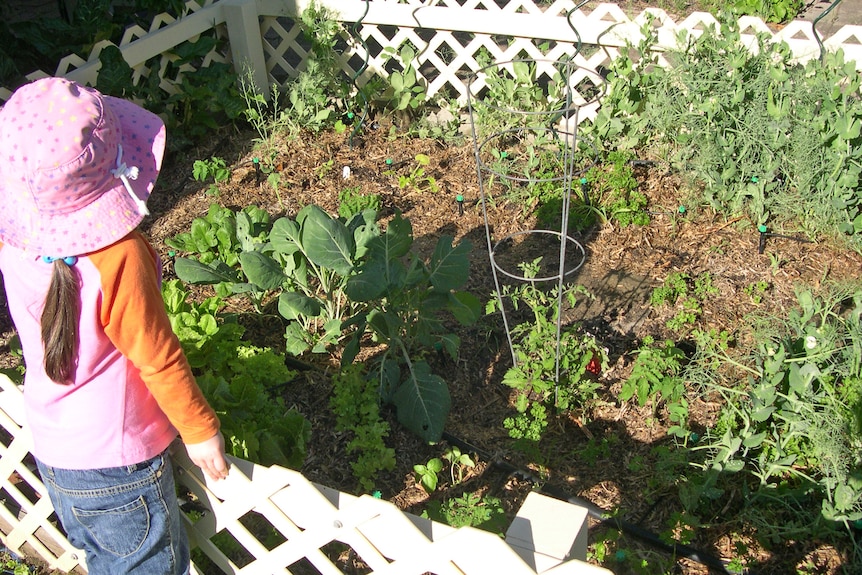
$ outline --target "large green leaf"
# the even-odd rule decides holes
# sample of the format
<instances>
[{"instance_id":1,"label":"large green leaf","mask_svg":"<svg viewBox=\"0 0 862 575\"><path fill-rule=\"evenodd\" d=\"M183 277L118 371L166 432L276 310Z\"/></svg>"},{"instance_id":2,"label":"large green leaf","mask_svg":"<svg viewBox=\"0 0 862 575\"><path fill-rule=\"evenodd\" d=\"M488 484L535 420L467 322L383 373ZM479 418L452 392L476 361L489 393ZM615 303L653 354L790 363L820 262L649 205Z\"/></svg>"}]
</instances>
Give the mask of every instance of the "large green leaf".
<instances>
[{"instance_id":1,"label":"large green leaf","mask_svg":"<svg viewBox=\"0 0 862 575\"><path fill-rule=\"evenodd\" d=\"M298 223L286 217L282 217L274 222L269 236L270 244L275 251L282 254L292 254L299 250L300 227Z\"/></svg>"},{"instance_id":2,"label":"large green leaf","mask_svg":"<svg viewBox=\"0 0 862 575\"><path fill-rule=\"evenodd\" d=\"M376 221L377 215L376 210L371 209L367 209L359 213L354 215L346 224L349 231L353 234L355 245L355 252L354 256L357 261L364 257L368 249L368 243L375 238L380 236L381 232L380 228Z\"/></svg>"},{"instance_id":3,"label":"large green leaf","mask_svg":"<svg viewBox=\"0 0 862 575\"><path fill-rule=\"evenodd\" d=\"M220 261L214 262L210 265L203 264L194 259L182 257L177 257L174 262L174 269L176 274L182 281L192 284L215 284L223 282L234 283L239 281L236 272Z\"/></svg>"},{"instance_id":4,"label":"large green leaf","mask_svg":"<svg viewBox=\"0 0 862 575\"><path fill-rule=\"evenodd\" d=\"M387 287L387 282L382 281L386 268L386 262L379 260L374 260L363 266L360 272L356 275L349 278L345 286L345 292L352 302L366 302L371 301L383 295Z\"/></svg>"},{"instance_id":5,"label":"large green leaf","mask_svg":"<svg viewBox=\"0 0 862 575\"><path fill-rule=\"evenodd\" d=\"M252 251L263 242L263 237L269 225L269 214L264 210L256 206L248 206L235 214L237 239L243 251Z\"/></svg>"},{"instance_id":6,"label":"large green leaf","mask_svg":"<svg viewBox=\"0 0 862 575\"><path fill-rule=\"evenodd\" d=\"M423 361L414 363L407 379L401 383L393 396L393 402L397 409L398 420L406 427L428 442L433 443L440 441L451 405L451 400L447 385L442 378L432 373L428 364Z\"/></svg>"},{"instance_id":7,"label":"large green leaf","mask_svg":"<svg viewBox=\"0 0 862 575\"><path fill-rule=\"evenodd\" d=\"M467 292L456 292L449 294L447 308L462 325L471 325L477 321L481 315L482 311L482 306L480 301L474 294Z\"/></svg>"},{"instance_id":8,"label":"large green leaf","mask_svg":"<svg viewBox=\"0 0 862 575\"><path fill-rule=\"evenodd\" d=\"M306 207L308 211L301 223L301 245L308 258L317 265L330 269L343 276L347 276L353 269L354 240L344 223L330 216L320 208L314 205Z\"/></svg>"},{"instance_id":9,"label":"large green leaf","mask_svg":"<svg viewBox=\"0 0 862 575\"><path fill-rule=\"evenodd\" d=\"M412 225L409 220L402 218L400 214L396 214L394 218L390 221L384 234L369 241L368 244L369 257L378 258L388 261L394 259L402 257L408 253L413 243L413 234Z\"/></svg>"},{"instance_id":10,"label":"large green leaf","mask_svg":"<svg viewBox=\"0 0 862 575\"><path fill-rule=\"evenodd\" d=\"M467 255L472 248L471 242L465 240L453 248L451 236L440 236L431 259L429 282L438 290L447 291L458 288L467 281L469 274L469 260Z\"/></svg>"},{"instance_id":11,"label":"large green leaf","mask_svg":"<svg viewBox=\"0 0 862 575\"><path fill-rule=\"evenodd\" d=\"M283 292L279 295L278 302L278 312L285 318L289 320L294 320L303 317L316 317L320 315L322 308L320 302L313 298L297 292Z\"/></svg>"},{"instance_id":12,"label":"large green leaf","mask_svg":"<svg viewBox=\"0 0 862 575\"><path fill-rule=\"evenodd\" d=\"M267 255L256 251L251 251L247 252L242 252L239 256L240 264L249 281L264 290L274 290L280 288L285 280L287 279L280 266L277 262Z\"/></svg>"}]
</instances>

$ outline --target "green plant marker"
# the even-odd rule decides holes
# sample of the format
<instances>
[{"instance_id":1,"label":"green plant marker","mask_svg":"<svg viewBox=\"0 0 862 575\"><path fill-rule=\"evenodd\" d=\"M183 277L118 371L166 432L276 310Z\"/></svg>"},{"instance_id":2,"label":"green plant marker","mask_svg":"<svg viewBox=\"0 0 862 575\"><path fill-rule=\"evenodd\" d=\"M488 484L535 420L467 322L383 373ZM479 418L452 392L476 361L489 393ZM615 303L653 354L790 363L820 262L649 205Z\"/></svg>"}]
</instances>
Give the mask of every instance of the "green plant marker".
<instances>
[{"instance_id":1,"label":"green plant marker","mask_svg":"<svg viewBox=\"0 0 862 575\"><path fill-rule=\"evenodd\" d=\"M590 205L590 201L588 193L588 179L585 177L581 177L579 181L580 183L582 196L585 204L589 206Z\"/></svg>"},{"instance_id":2,"label":"green plant marker","mask_svg":"<svg viewBox=\"0 0 862 575\"><path fill-rule=\"evenodd\" d=\"M374 490L372 493L372 497L376 499L382 499L382 492L379 490Z\"/></svg>"},{"instance_id":3,"label":"green plant marker","mask_svg":"<svg viewBox=\"0 0 862 575\"><path fill-rule=\"evenodd\" d=\"M464 215L464 199L463 195L459 194L456 197L456 201L458 205L459 215L462 216Z\"/></svg>"},{"instance_id":4,"label":"green plant marker","mask_svg":"<svg viewBox=\"0 0 862 575\"><path fill-rule=\"evenodd\" d=\"M260 184L261 172L260 162L259 158L255 157L254 157L252 161L255 169L256 179L256 184L258 185Z\"/></svg>"},{"instance_id":5,"label":"green plant marker","mask_svg":"<svg viewBox=\"0 0 862 575\"><path fill-rule=\"evenodd\" d=\"M392 165L393 161L391 158L386 158L385 162L387 166L388 165Z\"/></svg>"},{"instance_id":6,"label":"green plant marker","mask_svg":"<svg viewBox=\"0 0 862 575\"><path fill-rule=\"evenodd\" d=\"M760 254L764 253L767 234L767 227L762 224L758 226L758 230L760 234L758 249L758 253Z\"/></svg>"},{"instance_id":7,"label":"green plant marker","mask_svg":"<svg viewBox=\"0 0 862 575\"><path fill-rule=\"evenodd\" d=\"M759 182L759 178L756 176L752 176L751 178L751 182L753 183L757 183Z\"/></svg>"},{"instance_id":8,"label":"green plant marker","mask_svg":"<svg viewBox=\"0 0 862 575\"><path fill-rule=\"evenodd\" d=\"M352 120L354 117L354 113L352 112L348 112L347 114L347 118L350 120Z\"/></svg>"},{"instance_id":9,"label":"green plant marker","mask_svg":"<svg viewBox=\"0 0 862 575\"><path fill-rule=\"evenodd\" d=\"M625 550L621 549L615 552L615 560L620 563L624 562L627 558L627 554Z\"/></svg>"},{"instance_id":10,"label":"green plant marker","mask_svg":"<svg viewBox=\"0 0 862 575\"><path fill-rule=\"evenodd\" d=\"M176 252L172 250L168 252L168 256L171 258L174 258L176 254Z\"/></svg>"},{"instance_id":11,"label":"green plant marker","mask_svg":"<svg viewBox=\"0 0 862 575\"><path fill-rule=\"evenodd\" d=\"M678 211L680 214L684 214L686 211L686 207L684 206L679 206Z\"/></svg>"}]
</instances>

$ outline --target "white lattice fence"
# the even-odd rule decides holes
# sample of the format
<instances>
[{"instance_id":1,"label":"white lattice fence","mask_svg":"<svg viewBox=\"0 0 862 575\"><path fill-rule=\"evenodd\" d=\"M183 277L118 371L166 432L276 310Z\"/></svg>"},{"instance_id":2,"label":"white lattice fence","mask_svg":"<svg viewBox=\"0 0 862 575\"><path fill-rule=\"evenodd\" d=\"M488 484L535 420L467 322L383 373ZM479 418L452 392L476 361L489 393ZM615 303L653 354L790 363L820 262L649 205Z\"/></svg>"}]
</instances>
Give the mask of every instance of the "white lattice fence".
<instances>
[{"instance_id":1,"label":"white lattice fence","mask_svg":"<svg viewBox=\"0 0 862 575\"><path fill-rule=\"evenodd\" d=\"M576 11L572 0L558 0L545 7L531 0L496 1L492 0L317 0L345 24L343 43L339 48L341 65L348 76L363 84L375 75L388 76L386 47L397 52L406 41L418 50L413 64L426 81L428 97L445 94L466 103L468 76L480 68L476 58L482 51L498 62L521 58L555 60L572 57L578 66L589 71L608 65L627 41L638 41L642 25L651 17L659 39L659 48L673 46L680 32L699 34L716 19L708 13L695 13L677 23L662 10L648 9L630 19L616 4L589 2ZM175 57L171 52L180 44L212 30L229 41L229 52L215 52L196 65L204 66L211 60L232 61L252 70L257 86L282 85L302 68L308 47L293 19L310 4L309 0L200 0L187 2L189 14L178 20L164 14L156 18L148 31L136 26L127 30L119 47L137 79L156 72L162 78L161 87L173 93L173 78L164 77ZM758 18L744 17L740 19L744 40L753 44L757 33L771 35L776 41L786 41L800 62L820 55L820 49L810 22L793 21L775 34ZM95 85L101 51L111 44L104 42L97 44L86 61L77 56L66 57L60 64L55 74ZM826 50L841 49L862 70L862 26L846 26L822 42ZM9 91L0 88L0 101L9 97ZM30 78L46 75L37 71ZM480 81L473 86L481 90Z\"/></svg>"},{"instance_id":2,"label":"white lattice fence","mask_svg":"<svg viewBox=\"0 0 862 575\"><path fill-rule=\"evenodd\" d=\"M233 458L229 478L219 482L207 481L179 447L174 455L179 485L191 492L191 507L184 516L192 545L207 557L195 566L195 573L304 574L341 575L340 559L349 555L365 563L373 574L485 575L489 573L568 575L608 575L607 570L582 562L586 557L586 509L537 494L530 494L503 539L491 533L471 528L456 529L402 512L391 503L369 496L357 497L309 482L301 473L276 466L264 467ZM10 551L44 560L51 568L86 573L84 554L70 545L56 525L50 501L30 455L31 439L23 422L23 394L5 375L0 377L0 537Z\"/></svg>"}]
</instances>

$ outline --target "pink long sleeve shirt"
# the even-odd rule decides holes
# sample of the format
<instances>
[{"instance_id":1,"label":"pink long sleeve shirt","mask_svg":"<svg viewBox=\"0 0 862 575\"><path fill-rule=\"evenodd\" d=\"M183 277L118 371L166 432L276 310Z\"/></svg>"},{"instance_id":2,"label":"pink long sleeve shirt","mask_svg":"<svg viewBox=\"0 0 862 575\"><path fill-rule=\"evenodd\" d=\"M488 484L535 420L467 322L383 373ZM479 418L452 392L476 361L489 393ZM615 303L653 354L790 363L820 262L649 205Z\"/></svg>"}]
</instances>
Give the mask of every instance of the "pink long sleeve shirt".
<instances>
[{"instance_id":1,"label":"pink long sleeve shirt","mask_svg":"<svg viewBox=\"0 0 862 575\"><path fill-rule=\"evenodd\" d=\"M213 437L220 427L217 417L200 392L166 314L160 291L159 257L141 234L134 232L113 245L78 258L75 268L80 276L81 309L79 355L73 383L61 384L51 381L44 372L40 320L53 267L38 256L0 243L0 262L10 311L21 341L26 367L24 390L27 422L34 438L34 455L47 465L68 469L95 469L128 465L144 461L162 452L179 433L185 443L198 443Z\"/></svg>"}]
</instances>

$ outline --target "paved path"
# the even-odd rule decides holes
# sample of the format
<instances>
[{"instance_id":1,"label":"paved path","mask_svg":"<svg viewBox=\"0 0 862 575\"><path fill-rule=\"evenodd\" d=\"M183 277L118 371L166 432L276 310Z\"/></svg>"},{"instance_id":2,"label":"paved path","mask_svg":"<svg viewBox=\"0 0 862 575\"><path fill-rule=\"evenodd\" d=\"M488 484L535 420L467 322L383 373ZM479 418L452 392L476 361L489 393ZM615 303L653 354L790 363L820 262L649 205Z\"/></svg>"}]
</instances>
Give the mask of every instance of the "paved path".
<instances>
[{"instance_id":1,"label":"paved path","mask_svg":"<svg viewBox=\"0 0 862 575\"><path fill-rule=\"evenodd\" d=\"M803 12L799 15L799 19L814 22L817 34L823 39L832 35L845 25L862 25L862 0L839 0L836 4L835 0L810 0Z\"/></svg>"}]
</instances>

